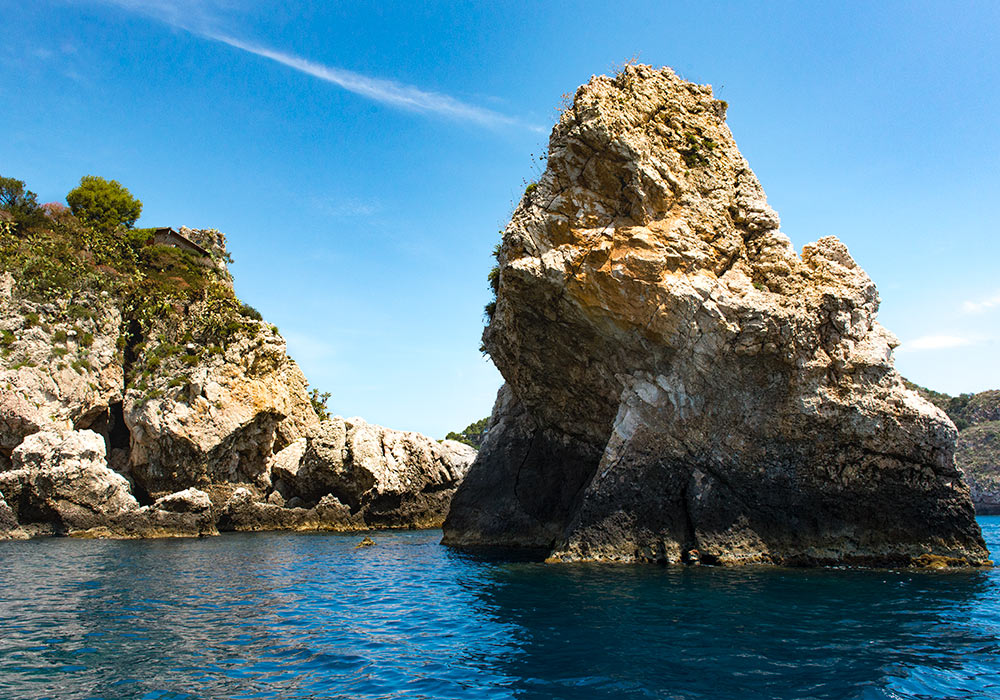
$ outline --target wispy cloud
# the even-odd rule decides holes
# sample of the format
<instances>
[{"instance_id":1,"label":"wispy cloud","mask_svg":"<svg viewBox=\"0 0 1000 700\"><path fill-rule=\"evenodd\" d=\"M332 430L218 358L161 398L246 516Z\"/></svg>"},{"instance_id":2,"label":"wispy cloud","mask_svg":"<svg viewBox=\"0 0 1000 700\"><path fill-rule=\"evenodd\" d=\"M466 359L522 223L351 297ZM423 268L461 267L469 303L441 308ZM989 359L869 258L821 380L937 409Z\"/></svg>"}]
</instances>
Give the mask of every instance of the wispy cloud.
<instances>
[{"instance_id":1,"label":"wispy cloud","mask_svg":"<svg viewBox=\"0 0 1000 700\"><path fill-rule=\"evenodd\" d=\"M978 313L1000 306L1000 293L994 294L994 296L976 301L964 301L962 308L967 313Z\"/></svg>"},{"instance_id":2,"label":"wispy cloud","mask_svg":"<svg viewBox=\"0 0 1000 700\"><path fill-rule=\"evenodd\" d=\"M923 351L947 349L965 346L973 344L973 339L965 337L949 335L927 335L902 343L898 352L911 351Z\"/></svg>"},{"instance_id":3,"label":"wispy cloud","mask_svg":"<svg viewBox=\"0 0 1000 700\"><path fill-rule=\"evenodd\" d=\"M113 5L134 13L150 17L177 28L196 34L220 25L220 15L234 10L236 6L231 0L88 0L96 4Z\"/></svg>"},{"instance_id":4,"label":"wispy cloud","mask_svg":"<svg viewBox=\"0 0 1000 700\"><path fill-rule=\"evenodd\" d=\"M518 126L540 131L539 127L527 124L518 119L491 110L466 103L444 94L422 90L412 86L385 79L368 76L344 69L321 64L299 57L242 41L222 34L205 34L204 37L224 43L232 47L276 62L354 93L384 104L411 111L433 113L454 119L491 127L502 126Z\"/></svg>"},{"instance_id":5,"label":"wispy cloud","mask_svg":"<svg viewBox=\"0 0 1000 700\"><path fill-rule=\"evenodd\" d=\"M487 108L468 103L446 94L421 89L415 86L320 63L289 53L237 38L218 28L222 25L217 12L225 6L218 2L151 0L96 0L157 19L167 24L204 38L222 43L241 51L267 59L376 102L408 111L436 115L485 127L516 127L541 132L541 127Z\"/></svg>"}]
</instances>

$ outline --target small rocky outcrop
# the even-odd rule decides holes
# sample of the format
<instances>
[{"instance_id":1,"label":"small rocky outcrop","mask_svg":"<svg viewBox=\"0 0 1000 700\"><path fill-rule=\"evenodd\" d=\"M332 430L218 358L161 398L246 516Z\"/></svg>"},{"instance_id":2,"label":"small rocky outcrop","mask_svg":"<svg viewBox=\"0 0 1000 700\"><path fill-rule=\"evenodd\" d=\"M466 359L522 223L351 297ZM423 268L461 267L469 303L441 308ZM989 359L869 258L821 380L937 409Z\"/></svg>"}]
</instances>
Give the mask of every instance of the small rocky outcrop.
<instances>
[{"instance_id":1,"label":"small rocky outcrop","mask_svg":"<svg viewBox=\"0 0 1000 700\"><path fill-rule=\"evenodd\" d=\"M203 513L208 511L213 507L208 494L197 489L189 488L182 491L164 496L155 501L152 508L166 512L185 513Z\"/></svg>"},{"instance_id":2,"label":"small rocky outcrop","mask_svg":"<svg viewBox=\"0 0 1000 700\"><path fill-rule=\"evenodd\" d=\"M0 539L24 539L30 536L21 528L15 513L0 494Z\"/></svg>"},{"instance_id":3,"label":"small rocky outcrop","mask_svg":"<svg viewBox=\"0 0 1000 700\"><path fill-rule=\"evenodd\" d=\"M391 430L359 419L336 417L322 423L315 434L292 443L276 455L271 463L272 490L258 498L246 488L234 492L225 506L220 528L240 530L282 529L305 530L352 530L374 528L418 528L439 527L445 518L454 491L475 458L476 451L467 445L447 440L438 442L415 433Z\"/></svg>"},{"instance_id":4,"label":"small rocky outcrop","mask_svg":"<svg viewBox=\"0 0 1000 700\"><path fill-rule=\"evenodd\" d=\"M197 536L216 532L209 507L178 508L176 504L197 499L192 493L178 494L162 499L150 507L141 507L131 493L129 481L108 467L104 438L91 430L61 433L49 431L30 434L13 452L13 469L0 473L0 490L7 508L0 507L0 531L6 530L9 537L56 534L89 537Z\"/></svg>"},{"instance_id":5,"label":"small rocky outcrop","mask_svg":"<svg viewBox=\"0 0 1000 700\"><path fill-rule=\"evenodd\" d=\"M282 505L269 501L261 501L248 488L238 488L232 495L223 508L219 524L220 530L249 532L285 530L300 531L325 531L344 532L370 529L361 514L353 513L350 508L331 495L326 495L310 507L305 507L299 502Z\"/></svg>"},{"instance_id":6,"label":"small rocky outcrop","mask_svg":"<svg viewBox=\"0 0 1000 700\"><path fill-rule=\"evenodd\" d=\"M803 564L918 565L931 560L980 566L988 555L954 457L955 428L943 413L904 386L891 361L896 339L875 321L879 300L875 285L836 238L826 237L796 253L725 123L727 104L713 98L711 88L682 81L668 69L629 66L614 78L596 77L579 90L550 137L547 169L539 182L529 186L503 235L496 274L497 298L482 343L505 378L478 458L456 494L444 530L447 545L533 548L556 560Z\"/></svg>"},{"instance_id":7,"label":"small rocky outcrop","mask_svg":"<svg viewBox=\"0 0 1000 700\"><path fill-rule=\"evenodd\" d=\"M63 532L81 531L104 525L113 517L139 509L139 504L131 494L128 481L122 476L108 468L104 442L101 436L90 430L61 433L49 431L30 434L13 452L13 469L0 473L0 492L16 511L20 524L51 525Z\"/></svg>"}]
</instances>

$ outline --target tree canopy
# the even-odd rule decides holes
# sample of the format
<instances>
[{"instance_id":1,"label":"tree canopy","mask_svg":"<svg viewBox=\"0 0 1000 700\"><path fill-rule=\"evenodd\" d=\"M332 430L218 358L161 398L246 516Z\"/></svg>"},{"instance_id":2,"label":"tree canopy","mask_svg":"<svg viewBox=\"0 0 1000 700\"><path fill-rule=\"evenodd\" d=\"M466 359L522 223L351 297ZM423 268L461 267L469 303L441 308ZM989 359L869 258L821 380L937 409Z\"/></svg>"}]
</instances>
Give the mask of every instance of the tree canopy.
<instances>
[{"instance_id":1,"label":"tree canopy","mask_svg":"<svg viewBox=\"0 0 1000 700\"><path fill-rule=\"evenodd\" d=\"M0 209L4 209L13 213L25 213L34 211L38 207L36 193L26 190L24 181L13 178L0 176Z\"/></svg>"},{"instance_id":2,"label":"tree canopy","mask_svg":"<svg viewBox=\"0 0 1000 700\"><path fill-rule=\"evenodd\" d=\"M80 185L69 192L66 199L73 214L81 220L100 230L109 231L121 226L132 228L142 212L142 202L132 196L128 189L115 180L107 180L98 176L88 175L81 178Z\"/></svg>"},{"instance_id":3,"label":"tree canopy","mask_svg":"<svg viewBox=\"0 0 1000 700\"><path fill-rule=\"evenodd\" d=\"M24 181L13 178L0 176L0 210L6 212L5 216L0 218L13 223L19 227L37 225L45 220L44 212L37 202L37 194L26 189Z\"/></svg>"}]
</instances>

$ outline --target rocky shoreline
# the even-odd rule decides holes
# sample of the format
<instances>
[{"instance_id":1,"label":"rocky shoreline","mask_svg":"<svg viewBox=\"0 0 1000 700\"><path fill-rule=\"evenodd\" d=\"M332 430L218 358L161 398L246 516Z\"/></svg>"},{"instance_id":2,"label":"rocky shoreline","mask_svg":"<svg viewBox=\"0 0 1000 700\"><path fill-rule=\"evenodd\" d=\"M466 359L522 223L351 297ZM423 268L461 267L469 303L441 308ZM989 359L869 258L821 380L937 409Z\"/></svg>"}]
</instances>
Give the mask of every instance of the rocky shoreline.
<instances>
[{"instance_id":1,"label":"rocky shoreline","mask_svg":"<svg viewBox=\"0 0 1000 700\"><path fill-rule=\"evenodd\" d=\"M69 224L53 219L27 232L7 231L2 241L10 268L0 275L0 539L56 535L117 538L199 536L225 531L296 530L352 530L440 527L454 491L477 453L469 446L371 425L358 418L320 417L304 376L289 356L279 332L233 296L224 237L218 231L183 229L173 235L209 253L204 257L169 246L140 242L116 268L94 264L63 278L56 269L59 286L37 287L37 280L15 268L37 269L38 259ZM83 260L96 258L93 244L72 253ZM78 227L70 230L73 246L86 239Z\"/></svg>"},{"instance_id":2,"label":"rocky shoreline","mask_svg":"<svg viewBox=\"0 0 1000 700\"><path fill-rule=\"evenodd\" d=\"M336 418L321 424L315 437L301 439L275 456L272 474L275 480L266 495L252 485L202 484L203 490L192 486L159 497L144 506L135 498L131 481L108 466L104 437L90 430L32 433L12 453L12 468L0 473L0 539L58 536L113 538L200 537L227 531L354 531L440 527L453 493L476 453L462 443L438 443L417 434L393 431L359 421Z\"/></svg>"},{"instance_id":3,"label":"rocky shoreline","mask_svg":"<svg viewBox=\"0 0 1000 700\"><path fill-rule=\"evenodd\" d=\"M336 531L443 527L448 546L536 550L552 561L649 562L722 565L981 566L990 564L967 486L955 464L956 429L946 413L904 383L892 364L896 339L876 321L880 298L874 284L840 241L826 236L796 253L726 125L726 103L667 69L631 65L612 78L600 75L581 87L551 134L545 175L528 186L499 246L483 346L505 378L488 424L467 428L482 448L327 415L276 329L234 295L224 235L212 229L100 229L59 208L32 211L23 221L0 217L0 540L50 536L133 538L207 536L226 531ZM986 409L971 436L993 441L996 413ZM996 490L992 478L973 482L976 496Z\"/></svg>"}]
</instances>

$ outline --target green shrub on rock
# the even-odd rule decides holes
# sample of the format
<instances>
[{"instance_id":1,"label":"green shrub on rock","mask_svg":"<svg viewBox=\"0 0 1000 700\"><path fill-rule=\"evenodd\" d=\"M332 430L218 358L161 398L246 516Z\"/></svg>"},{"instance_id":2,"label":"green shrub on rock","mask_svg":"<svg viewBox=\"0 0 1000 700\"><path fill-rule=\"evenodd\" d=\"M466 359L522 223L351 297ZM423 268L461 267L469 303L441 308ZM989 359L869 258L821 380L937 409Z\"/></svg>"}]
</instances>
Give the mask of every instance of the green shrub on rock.
<instances>
[{"instance_id":1,"label":"green shrub on rock","mask_svg":"<svg viewBox=\"0 0 1000 700\"><path fill-rule=\"evenodd\" d=\"M128 189L115 180L107 180L98 176L88 175L81 178L80 185L69 192L66 198L72 212L77 218L99 230L112 231L119 227L132 228L142 212L142 202L132 196Z\"/></svg>"},{"instance_id":2,"label":"green shrub on rock","mask_svg":"<svg viewBox=\"0 0 1000 700\"><path fill-rule=\"evenodd\" d=\"M329 411L327 407L327 403L331 395L329 392L321 392L317 389L312 389L309 394L310 401L315 412L321 421L328 420L330 417Z\"/></svg>"},{"instance_id":3,"label":"green shrub on rock","mask_svg":"<svg viewBox=\"0 0 1000 700\"><path fill-rule=\"evenodd\" d=\"M35 222L44 216L37 202L37 194L26 189L24 181L13 178L0 176L0 210L6 211L15 223L22 225Z\"/></svg>"},{"instance_id":4,"label":"green shrub on rock","mask_svg":"<svg viewBox=\"0 0 1000 700\"><path fill-rule=\"evenodd\" d=\"M487 417L468 425L461 433L449 432L444 439L457 441L470 446L478 450L481 446L483 438L486 433L489 417Z\"/></svg>"}]
</instances>

